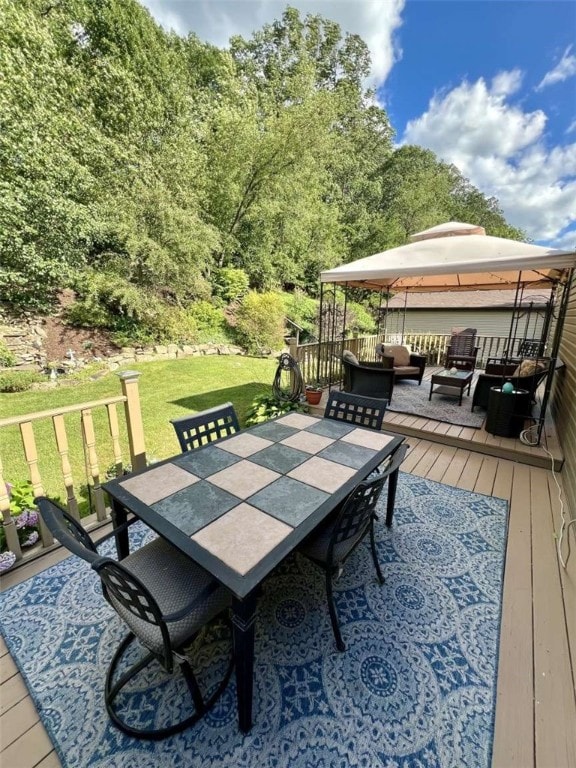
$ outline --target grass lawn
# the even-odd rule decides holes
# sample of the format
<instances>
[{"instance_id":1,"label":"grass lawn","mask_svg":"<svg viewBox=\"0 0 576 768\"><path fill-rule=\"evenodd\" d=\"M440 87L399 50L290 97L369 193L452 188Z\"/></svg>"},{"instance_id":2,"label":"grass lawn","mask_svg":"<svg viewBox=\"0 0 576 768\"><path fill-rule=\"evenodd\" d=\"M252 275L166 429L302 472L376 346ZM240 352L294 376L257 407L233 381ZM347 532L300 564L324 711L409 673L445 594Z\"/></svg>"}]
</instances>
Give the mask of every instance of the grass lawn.
<instances>
[{"instance_id":1,"label":"grass lawn","mask_svg":"<svg viewBox=\"0 0 576 768\"><path fill-rule=\"evenodd\" d=\"M148 459L160 459L179 453L179 446L170 419L231 401L243 426L247 410L256 395L270 390L277 360L234 356L204 356L133 365L129 369L141 372L139 383L142 414ZM113 372L101 379L71 387L58 387L54 389L0 394L0 419L80 403L98 400L121 394L120 380ZM51 419L34 422L40 472L45 489L51 495L64 497L64 487ZM18 427L2 427L0 431L0 455L2 459L4 480L12 482L27 479L28 475ZM80 426L80 413L65 416L76 495L86 498L86 476ZM113 456L105 408L93 409L99 467L102 478L113 461ZM124 426L123 405L118 410L124 461L129 464L128 443Z\"/></svg>"}]
</instances>

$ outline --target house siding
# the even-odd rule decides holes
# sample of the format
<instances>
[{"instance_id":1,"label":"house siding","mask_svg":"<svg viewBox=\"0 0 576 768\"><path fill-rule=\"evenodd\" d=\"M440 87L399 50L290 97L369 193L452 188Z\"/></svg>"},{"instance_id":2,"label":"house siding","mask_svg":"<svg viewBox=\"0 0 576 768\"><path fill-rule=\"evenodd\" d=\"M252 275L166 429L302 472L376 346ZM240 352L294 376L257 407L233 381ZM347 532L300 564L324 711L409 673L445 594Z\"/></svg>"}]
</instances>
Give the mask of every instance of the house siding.
<instances>
[{"instance_id":1,"label":"house siding","mask_svg":"<svg viewBox=\"0 0 576 768\"><path fill-rule=\"evenodd\" d=\"M576 512L576 272L572 281L570 298L562 336L559 354L566 367L558 375L554 390L553 411L558 432L565 458L565 462L562 472L562 478L568 506L573 517ZM576 534L573 526L571 531Z\"/></svg>"},{"instance_id":2,"label":"house siding","mask_svg":"<svg viewBox=\"0 0 576 768\"><path fill-rule=\"evenodd\" d=\"M449 334L453 327L472 327L477 329L477 336L508 336L510 328L511 310L487 309L454 310L446 308L436 310L422 309L407 309L404 328L405 332ZM520 338L540 338L543 324L543 312L532 312L528 320L525 315L518 322L516 336ZM387 331L391 333L401 333L404 319L404 311L394 310L388 313Z\"/></svg>"}]
</instances>

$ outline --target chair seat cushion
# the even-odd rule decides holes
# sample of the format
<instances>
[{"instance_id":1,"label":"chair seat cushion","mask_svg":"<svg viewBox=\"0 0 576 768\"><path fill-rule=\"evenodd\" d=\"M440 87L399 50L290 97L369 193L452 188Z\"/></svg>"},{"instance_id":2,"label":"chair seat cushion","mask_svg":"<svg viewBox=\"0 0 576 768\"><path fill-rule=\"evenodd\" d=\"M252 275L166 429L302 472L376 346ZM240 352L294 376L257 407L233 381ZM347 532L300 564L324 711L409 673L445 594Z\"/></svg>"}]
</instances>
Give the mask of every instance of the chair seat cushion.
<instances>
[{"instance_id":1,"label":"chair seat cushion","mask_svg":"<svg viewBox=\"0 0 576 768\"><path fill-rule=\"evenodd\" d=\"M408 375L412 374L419 375L420 370L417 366L407 366L395 366L394 371L396 375Z\"/></svg>"},{"instance_id":2,"label":"chair seat cushion","mask_svg":"<svg viewBox=\"0 0 576 768\"><path fill-rule=\"evenodd\" d=\"M328 550L334 528L336 517L332 515L328 524L325 524L315 532L310 540L303 543L299 550L308 557L321 563L326 563L328 560ZM337 563L341 561L362 537L363 532L352 540L348 539L341 543L335 544L333 554L333 562Z\"/></svg>"},{"instance_id":3,"label":"chair seat cushion","mask_svg":"<svg viewBox=\"0 0 576 768\"><path fill-rule=\"evenodd\" d=\"M177 612L191 603L196 595L197 603L184 618L167 624L173 647L178 648L231 603L230 593L215 581L211 576L163 539L159 538L137 550L122 561L132 574L139 578L151 593L164 615ZM161 652L163 648L162 636L159 627L134 615L111 596L111 601L118 613L144 645L154 652Z\"/></svg>"},{"instance_id":4,"label":"chair seat cushion","mask_svg":"<svg viewBox=\"0 0 576 768\"><path fill-rule=\"evenodd\" d=\"M402 345L384 345L384 354L392 356L394 359L394 367L410 366L410 348Z\"/></svg>"}]
</instances>

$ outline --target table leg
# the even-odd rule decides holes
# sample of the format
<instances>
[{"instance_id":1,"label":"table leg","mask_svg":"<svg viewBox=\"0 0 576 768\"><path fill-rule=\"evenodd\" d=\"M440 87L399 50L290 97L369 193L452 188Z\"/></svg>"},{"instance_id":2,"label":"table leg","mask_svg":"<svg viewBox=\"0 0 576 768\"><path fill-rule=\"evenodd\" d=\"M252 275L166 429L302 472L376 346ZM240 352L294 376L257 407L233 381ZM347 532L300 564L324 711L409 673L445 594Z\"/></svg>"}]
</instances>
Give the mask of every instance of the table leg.
<instances>
[{"instance_id":1,"label":"table leg","mask_svg":"<svg viewBox=\"0 0 576 768\"><path fill-rule=\"evenodd\" d=\"M126 524L127 520L127 512L124 506L117 501L113 499L111 501L111 516L113 527L113 529ZM129 555L129 536L127 526L122 530L115 534L116 546L118 559L121 560Z\"/></svg>"},{"instance_id":2,"label":"table leg","mask_svg":"<svg viewBox=\"0 0 576 768\"><path fill-rule=\"evenodd\" d=\"M232 605L232 615L234 654L237 691L237 700L239 725L241 732L248 733L252 726L253 671L254 663L254 648L256 601L256 594L253 590L243 601L234 597Z\"/></svg>"},{"instance_id":3,"label":"table leg","mask_svg":"<svg viewBox=\"0 0 576 768\"><path fill-rule=\"evenodd\" d=\"M388 495L387 502L386 525L387 527L391 527L394 510L396 493L399 473L399 469L398 469L390 475L388 479Z\"/></svg>"}]
</instances>

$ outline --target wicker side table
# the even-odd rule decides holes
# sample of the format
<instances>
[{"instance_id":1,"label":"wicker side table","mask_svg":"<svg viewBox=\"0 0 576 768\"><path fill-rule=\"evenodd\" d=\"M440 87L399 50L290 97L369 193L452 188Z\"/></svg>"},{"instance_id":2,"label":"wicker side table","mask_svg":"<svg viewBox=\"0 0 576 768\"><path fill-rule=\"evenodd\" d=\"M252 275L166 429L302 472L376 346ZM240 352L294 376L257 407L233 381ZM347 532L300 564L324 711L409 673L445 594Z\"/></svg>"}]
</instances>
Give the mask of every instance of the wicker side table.
<instances>
[{"instance_id":1,"label":"wicker side table","mask_svg":"<svg viewBox=\"0 0 576 768\"><path fill-rule=\"evenodd\" d=\"M486 422L486 431L497 436L518 438L524 426L524 421L530 411L530 394L528 390L515 390L510 393L502 392L501 387L494 387L490 389Z\"/></svg>"}]
</instances>

